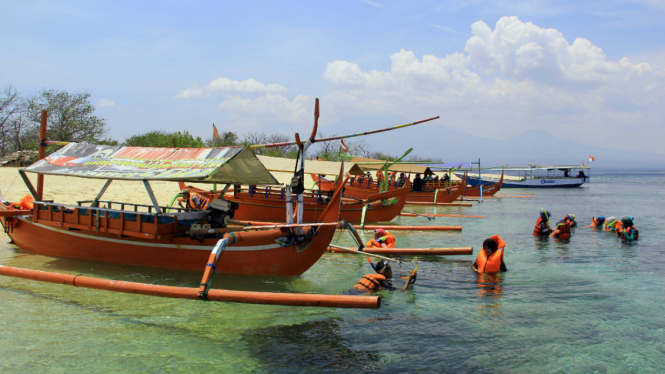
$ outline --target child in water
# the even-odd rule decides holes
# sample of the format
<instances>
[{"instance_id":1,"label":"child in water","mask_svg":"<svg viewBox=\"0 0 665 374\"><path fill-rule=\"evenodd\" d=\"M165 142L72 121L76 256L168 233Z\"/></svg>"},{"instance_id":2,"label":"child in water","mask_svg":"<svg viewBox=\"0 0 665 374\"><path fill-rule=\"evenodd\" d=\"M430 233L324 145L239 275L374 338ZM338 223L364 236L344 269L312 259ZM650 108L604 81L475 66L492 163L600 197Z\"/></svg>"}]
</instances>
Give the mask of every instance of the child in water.
<instances>
[{"instance_id":1,"label":"child in water","mask_svg":"<svg viewBox=\"0 0 665 374\"><path fill-rule=\"evenodd\" d=\"M473 263L472 268L475 271L481 274L495 274L507 271L504 261L504 251L506 244L500 236L496 235L483 241L483 249L479 252L477 260Z\"/></svg>"},{"instance_id":2,"label":"child in water","mask_svg":"<svg viewBox=\"0 0 665 374\"><path fill-rule=\"evenodd\" d=\"M376 270L376 274L367 274L361 278L361 280L353 288L360 291L367 291L372 292L382 290L388 290L393 291L397 289L393 286L390 280L393 275L389 262L383 260L372 266ZM417 271L413 269L410 273L404 286L401 290L404 291L412 284L414 284L417 276Z\"/></svg>"}]
</instances>

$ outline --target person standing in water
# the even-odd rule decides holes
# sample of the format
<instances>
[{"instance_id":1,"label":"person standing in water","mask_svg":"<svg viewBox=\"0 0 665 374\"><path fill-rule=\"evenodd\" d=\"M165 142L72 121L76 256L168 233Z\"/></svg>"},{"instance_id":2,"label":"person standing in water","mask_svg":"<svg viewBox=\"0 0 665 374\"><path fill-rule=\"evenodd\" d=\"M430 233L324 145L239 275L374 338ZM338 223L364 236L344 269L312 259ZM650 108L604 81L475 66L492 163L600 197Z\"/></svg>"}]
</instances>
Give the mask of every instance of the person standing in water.
<instances>
[{"instance_id":1,"label":"person standing in water","mask_svg":"<svg viewBox=\"0 0 665 374\"><path fill-rule=\"evenodd\" d=\"M543 210L541 210L540 214L533 231L533 236L548 236L553 232L549 226L549 218L551 215L551 213Z\"/></svg>"},{"instance_id":2,"label":"person standing in water","mask_svg":"<svg viewBox=\"0 0 665 374\"><path fill-rule=\"evenodd\" d=\"M504 252L506 244L500 236L495 235L483 241L483 249L480 251L476 260L472 265L472 269L480 274L495 274L507 271L504 261Z\"/></svg>"}]
</instances>

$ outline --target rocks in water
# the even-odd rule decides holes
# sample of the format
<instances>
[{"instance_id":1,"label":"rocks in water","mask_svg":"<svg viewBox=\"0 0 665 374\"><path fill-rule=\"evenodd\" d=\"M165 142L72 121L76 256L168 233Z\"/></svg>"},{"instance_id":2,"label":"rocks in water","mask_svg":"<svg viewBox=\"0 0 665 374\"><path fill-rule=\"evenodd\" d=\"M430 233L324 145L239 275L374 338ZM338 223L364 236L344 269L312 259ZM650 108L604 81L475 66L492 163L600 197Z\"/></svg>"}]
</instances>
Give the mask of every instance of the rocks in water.
<instances>
[{"instance_id":1,"label":"rocks in water","mask_svg":"<svg viewBox=\"0 0 665 374\"><path fill-rule=\"evenodd\" d=\"M7 166L20 167L27 166L37 161L38 157L38 151L28 150L18 151L4 157L0 157L0 166Z\"/></svg>"}]
</instances>

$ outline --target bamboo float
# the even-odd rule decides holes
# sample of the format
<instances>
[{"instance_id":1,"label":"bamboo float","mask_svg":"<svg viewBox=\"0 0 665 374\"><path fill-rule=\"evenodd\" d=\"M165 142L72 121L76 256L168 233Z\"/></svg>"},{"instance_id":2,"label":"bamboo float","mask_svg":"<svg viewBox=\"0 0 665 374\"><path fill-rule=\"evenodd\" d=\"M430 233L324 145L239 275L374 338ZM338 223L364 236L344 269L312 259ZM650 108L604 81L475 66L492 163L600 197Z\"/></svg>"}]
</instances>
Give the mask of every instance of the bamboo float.
<instances>
[{"instance_id":1,"label":"bamboo float","mask_svg":"<svg viewBox=\"0 0 665 374\"><path fill-rule=\"evenodd\" d=\"M365 225L364 227L360 227L356 229L369 230L382 229L386 230L397 231L461 231L463 226L392 226L370 225Z\"/></svg>"},{"instance_id":2,"label":"bamboo float","mask_svg":"<svg viewBox=\"0 0 665 374\"><path fill-rule=\"evenodd\" d=\"M356 230L370 230L381 229L397 231L461 231L463 226L399 226L389 225L385 226L381 225L366 225L362 227L356 227ZM269 226L280 225L274 227L294 227L298 225L282 225L271 222L267 222L245 221L255 227L246 227L238 231L251 229L258 230ZM219 233L228 231L228 229L211 229L207 230L193 231L193 233L212 233L219 232ZM313 226L317 224L307 224L305 222L302 226ZM337 225L337 223L321 223L317 225L333 224ZM337 228L341 230L341 227Z\"/></svg>"},{"instance_id":3,"label":"bamboo float","mask_svg":"<svg viewBox=\"0 0 665 374\"><path fill-rule=\"evenodd\" d=\"M485 216L477 215L455 215L437 214L433 214L425 213L417 214L401 212L399 216L414 217L418 217L419 215L433 217L446 217L467 218L485 218Z\"/></svg>"},{"instance_id":4,"label":"bamboo float","mask_svg":"<svg viewBox=\"0 0 665 374\"><path fill-rule=\"evenodd\" d=\"M358 250L351 248L338 246L336 245L330 244L328 248L328 252L345 253L352 253L364 255L366 256L370 256L394 262L399 262L398 260L372 253L373 252L368 252L363 249L363 251Z\"/></svg>"},{"instance_id":5,"label":"bamboo float","mask_svg":"<svg viewBox=\"0 0 665 374\"><path fill-rule=\"evenodd\" d=\"M190 299L199 299L199 288L166 286L95 278L5 266L0 265L0 275L2 275L87 288L111 291L163 297ZM379 309L381 302L380 298L375 296L328 295L237 291L210 289L207 294L207 300L242 303L294 306L353 308L366 308Z\"/></svg>"},{"instance_id":6,"label":"bamboo float","mask_svg":"<svg viewBox=\"0 0 665 374\"><path fill-rule=\"evenodd\" d=\"M466 207L470 207L474 205L471 203L439 203L419 202L408 202L407 200L406 205L418 205L439 206L445 206Z\"/></svg>"},{"instance_id":7,"label":"bamboo float","mask_svg":"<svg viewBox=\"0 0 665 374\"><path fill-rule=\"evenodd\" d=\"M449 248L369 248L365 247L361 252L350 248L334 246L331 246L330 250L337 253L352 253L380 255L419 255L417 256L426 255L473 255L473 247Z\"/></svg>"},{"instance_id":8,"label":"bamboo float","mask_svg":"<svg viewBox=\"0 0 665 374\"><path fill-rule=\"evenodd\" d=\"M487 196L489 197L484 197L484 199L490 199L507 198L518 198L529 199L533 199L536 197L534 196Z\"/></svg>"}]
</instances>

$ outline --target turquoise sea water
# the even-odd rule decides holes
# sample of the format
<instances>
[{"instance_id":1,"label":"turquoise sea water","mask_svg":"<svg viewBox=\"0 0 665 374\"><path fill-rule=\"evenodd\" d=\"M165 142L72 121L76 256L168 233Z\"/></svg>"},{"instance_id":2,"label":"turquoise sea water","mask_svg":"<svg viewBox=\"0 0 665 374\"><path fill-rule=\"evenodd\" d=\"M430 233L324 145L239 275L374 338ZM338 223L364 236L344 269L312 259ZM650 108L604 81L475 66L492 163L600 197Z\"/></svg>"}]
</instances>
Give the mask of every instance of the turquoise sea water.
<instances>
[{"instance_id":1,"label":"turquoise sea water","mask_svg":"<svg viewBox=\"0 0 665 374\"><path fill-rule=\"evenodd\" d=\"M662 234L665 221L665 173L595 173L591 184L577 189L527 190L507 189L505 193L536 192L536 199L501 199L463 208L408 207L410 211L484 215L488 218L438 218L430 223L422 218L400 218L394 224L463 225L462 233L441 232L395 233L400 247L438 247L473 246L475 254L485 238L498 233L507 243L505 259L509 272L496 276L478 277L470 268L475 256L421 258L418 282L410 292L381 292L384 304L380 310L350 310L262 306L177 300L113 293L0 277L0 371L5 372L230 372L345 372L349 371L523 373L665 373L665 241ZM370 269L366 260L355 255L327 254L303 276L291 278L259 278L216 276L212 287L251 290L329 293L343 293ZM7 243L8 237L3 235L0 246L0 264L158 284L197 286L202 274L178 272L60 259L26 253ZM531 234L540 207L552 211L554 222L568 213L576 213L580 224L569 241L537 240ZM634 216L641 238L637 244L624 245L612 234L586 228L592 216ZM415 267L410 257L393 269L397 278ZM335 239L340 245L352 244L347 233Z\"/></svg>"}]
</instances>

